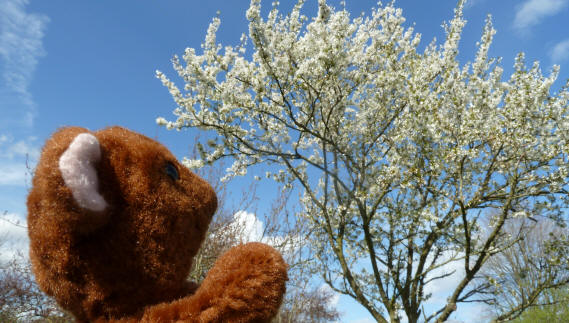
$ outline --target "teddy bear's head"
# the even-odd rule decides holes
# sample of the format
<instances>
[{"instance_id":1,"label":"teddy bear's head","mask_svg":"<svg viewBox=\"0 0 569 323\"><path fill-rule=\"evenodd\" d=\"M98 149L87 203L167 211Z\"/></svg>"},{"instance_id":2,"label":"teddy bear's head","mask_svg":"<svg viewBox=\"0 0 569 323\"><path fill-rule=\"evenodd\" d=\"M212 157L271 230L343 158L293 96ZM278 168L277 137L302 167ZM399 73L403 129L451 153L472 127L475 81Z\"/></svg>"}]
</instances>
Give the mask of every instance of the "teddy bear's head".
<instances>
[{"instance_id":1,"label":"teddy bear's head","mask_svg":"<svg viewBox=\"0 0 569 323\"><path fill-rule=\"evenodd\" d=\"M154 140L120 127L113 127L95 132L76 127L60 129L46 143L34 174L33 185L28 198L28 221L30 241L30 256L37 281L41 288L80 320L134 314L148 304L176 299L192 288L185 282L194 257L203 241L217 202L215 193L210 185L181 165L166 148Z\"/></svg>"}]
</instances>

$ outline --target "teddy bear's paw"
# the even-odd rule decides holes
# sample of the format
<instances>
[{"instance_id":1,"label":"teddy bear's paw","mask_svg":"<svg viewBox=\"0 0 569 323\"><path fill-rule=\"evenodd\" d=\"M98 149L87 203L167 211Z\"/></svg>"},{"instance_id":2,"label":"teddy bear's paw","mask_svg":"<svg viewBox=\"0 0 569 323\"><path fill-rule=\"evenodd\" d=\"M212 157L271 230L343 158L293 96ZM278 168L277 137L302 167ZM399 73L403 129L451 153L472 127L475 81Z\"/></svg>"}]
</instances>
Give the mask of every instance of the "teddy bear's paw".
<instances>
[{"instance_id":1,"label":"teddy bear's paw","mask_svg":"<svg viewBox=\"0 0 569 323\"><path fill-rule=\"evenodd\" d=\"M269 322L276 314L280 306L285 290L285 283L287 279L287 266L282 257L273 247L260 243L248 243L231 249L219 258L195 294L171 303L154 306L146 312L142 322Z\"/></svg>"},{"instance_id":2,"label":"teddy bear's paw","mask_svg":"<svg viewBox=\"0 0 569 323\"><path fill-rule=\"evenodd\" d=\"M220 314L225 322L262 322L269 321L277 312L285 292L285 283L287 279L287 266L279 252L266 244L258 243L249 243L232 248L221 257L209 272L198 293L202 290L209 295L209 308L203 313L212 318Z\"/></svg>"}]
</instances>

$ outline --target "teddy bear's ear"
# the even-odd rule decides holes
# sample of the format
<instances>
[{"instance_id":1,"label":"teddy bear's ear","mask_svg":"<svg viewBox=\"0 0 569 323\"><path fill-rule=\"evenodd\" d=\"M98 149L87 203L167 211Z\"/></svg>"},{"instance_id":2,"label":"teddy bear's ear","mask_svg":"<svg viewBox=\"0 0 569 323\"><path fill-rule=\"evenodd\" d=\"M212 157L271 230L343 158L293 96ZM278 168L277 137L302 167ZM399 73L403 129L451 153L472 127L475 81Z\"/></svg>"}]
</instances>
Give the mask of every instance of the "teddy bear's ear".
<instances>
[{"instance_id":1,"label":"teddy bear's ear","mask_svg":"<svg viewBox=\"0 0 569 323\"><path fill-rule=\"evenodd\" d=\"M95 166L101 157L101 151L99 142L94 135L87 133L81 133L75 137L67 149L61 156L59 160L59 168L66 186L71 190L75 200L80 207L97 212L103 211L107 208L107 203L98 191L98 175Z\"/></svg>"}]
</instances>

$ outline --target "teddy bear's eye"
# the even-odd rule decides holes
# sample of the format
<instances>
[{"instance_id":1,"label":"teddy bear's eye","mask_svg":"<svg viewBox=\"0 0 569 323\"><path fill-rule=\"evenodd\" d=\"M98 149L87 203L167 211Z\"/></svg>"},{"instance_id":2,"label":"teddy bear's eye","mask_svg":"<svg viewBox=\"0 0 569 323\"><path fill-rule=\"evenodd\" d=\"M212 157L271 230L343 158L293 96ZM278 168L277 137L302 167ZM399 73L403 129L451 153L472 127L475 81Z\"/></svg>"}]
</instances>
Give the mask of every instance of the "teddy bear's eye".
<instances>
[{"instance_id":1,"label":"teddy bear's eye","mask_svg":"<svg viewBox=\"0 0 569 323\"><path fill-rule=\"evenodd\" d=\"M174 180L178 180L179 178L179 174L177 169L174 164L170 163L172 162L167 162L165 166L165 170L166 174L172 178Z\"/></svg>"}]
</instances>

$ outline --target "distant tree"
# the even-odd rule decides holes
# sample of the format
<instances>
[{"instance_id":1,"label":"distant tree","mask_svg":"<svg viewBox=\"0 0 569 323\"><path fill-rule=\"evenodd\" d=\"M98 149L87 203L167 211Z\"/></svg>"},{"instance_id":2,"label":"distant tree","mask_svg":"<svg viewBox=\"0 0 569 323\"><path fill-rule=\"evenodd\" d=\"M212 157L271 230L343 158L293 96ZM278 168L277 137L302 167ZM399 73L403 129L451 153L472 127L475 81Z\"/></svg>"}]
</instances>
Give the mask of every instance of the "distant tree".
<instances>
[{"instance_id":1,"label":"distant tree","mask_svg":"<svg viewBox=\"0 0 569 323\"><path fill-rule=\"evenodd\" d=\"M289 292L278 315L272 322L275 323L285 323L306 322L321 323L338 321L342 315L334 308L336 307L332 304L335 298L339 297L332 290L320 287L308 287L305 289L296 288Z\"/></svg>"},{"instance_id":2,"label":"distant tree","mask_svg":"<svg viewBox=\"0 0 569 323\"><path fill-rule=\"evenodd\" d=\"M562 310L569 307L569 296L568 292L569 276L569 268L564 260L569 252L569 236L566 228L556 226L553 222L545 220L536 220L521 219L508 222L504 227L504 234L501 240L501 245L505 246L504 250L490 258L481 271L481 275L484 281L490 282L485 301L496 309L497 314L495 322L505 322L517 318L516 322L524 322L531 318L549 316L550 322L555 322L556 317L563 317L562 313L569 315L569 310ZM558 322L569 322L569 316L566 319ZM531 322L545 322L544 319Z\"/></svg>"},{"instance_id":3,"label":"distant tree","mask_svg":"<svg viewBox=\"0 0 569 323\"><path fill-rule=\"evenodd\" d=\"M10 260L4 263L0 263L0 322L73 322L72 317L60 309L55 301L40 291L33 277L29 261L22 254L17 254Z\"/></svg>"},{"instance_id":4,"label":"distant tree","mask_svg":"<svg viewBox=\"0 0 569 323\"><path fill-rule=\"evenodd\" d=\"M538 322L557 323L564 323L569 322L569 306L568 302L569 298L569 291L566 286L552 290L549 290L544 293L550 301L550 305L541 305L529 308L525 311L517 318L509 322L516 323L534 323Z\"/></svg>"},{"instance_id":5,"label":"distant tree","mask_svg":"<svg viewBox=\"0 0 569 323\"><path fill-rule=\"evenodd\" d=\"M7 322L73 322L72 317L61 310L54 300L45 295L38 287L34 279L29 261L20 251L10 256L4 254L7 249L12 242L10 236L5 232L0 231L0 323ZM27 228L17 221L12 220L8 216L8 212L4 211L0 216L0 221L9 225L24 229Z\"/></svg>"},{"instance_id":6,"label":"distant tree","mask_svg":"<svg viewBox=\"0 0 569 323\"><path fill-rule=\"evenodd\" d=\"M446 321L461 302L474 301L485 291L472 283L487 260L499 251L504 225L511 218L528 216L519 206L529 204L529 212L561 222L569 202L567 187L569 168L569 92L566 86L556 93L550 91L559 73L556 65L549 76L544 76L537 62L528 68L521 53L516 57L513 74L504 81L500 60L487 57L495 31L489 18L486 23L473 62L460 65L457 58L462 30L464 1L459 1L452 20L445 25L446 39L439 46L435 40L419 53L420 38L392 2L374 9L369 15L352 19L346 10L337 10L320 0L318 14L310 20L300 12L305 0L299 0L290 13L280 14L277 1L265 20L261 15L261 0L252 0L247 13L249 32L238 46L221 46L215 38L221 19L213 18L200 53L189 47L181 60L174 56L173 65L184 84L179 88L161 72L156 73L177 103L176 121L156 120L169 129L198 128L216 133L201 148L200 158L185 161L191 169L229 157L233 162L226 176L246 175L247 171L268 170L265 175L286 187L297 185L303 192L298 216L309 222L311 234L305 238L315 257L307 263L336 291L353 297L379 322L400 322L403 313L409 321ZM424 313L423 304L430 299L425 287L449 275L435 275L450 262L462 262L465 274L450 292L445 305L431 313ZM496 212L487 235L481 232L480 215Z\"/></svg>"}]
</instances>

